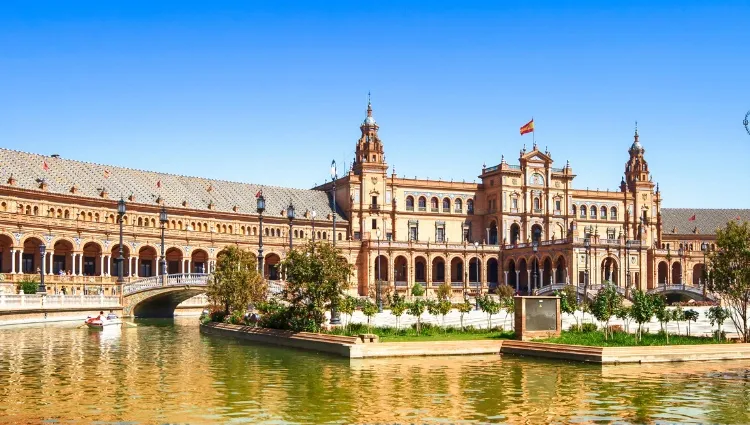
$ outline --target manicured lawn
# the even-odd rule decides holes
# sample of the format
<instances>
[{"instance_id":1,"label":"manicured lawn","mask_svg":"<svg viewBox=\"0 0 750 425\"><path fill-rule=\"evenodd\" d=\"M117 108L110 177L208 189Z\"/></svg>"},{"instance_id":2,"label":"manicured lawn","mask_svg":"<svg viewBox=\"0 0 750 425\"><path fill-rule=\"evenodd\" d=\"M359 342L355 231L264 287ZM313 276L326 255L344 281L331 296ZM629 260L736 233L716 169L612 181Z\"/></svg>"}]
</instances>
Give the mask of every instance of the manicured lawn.
<instances>
[{"instance_id":1,"label":"manicured lawn","mask_svg":"<svg viewBox=\"0 0 750 425\"><path fill-rule=\"evenodd\" d=\"M368 333L377 334L382 342L437 341L483 340L488 339L509 339L513 337L513 331L503 331L496 329L489 331L485 329L478 329L468 328L464 330L457 328L442 328L426 326L421 329L421 333L417 334L415 328L403 328L398 330L391 327L373 327L368 331L368 327L360 324L353 324L349 327L338 328L330 332L333 334L355 336L361 334Z\"/></svg>"},{"instance_id":2,"label":"manicured lawn","mask_svg":"<svg viewBox=\"0 0 750 425\"><path fill-rule=\"evenodd\" d=\"M666 338L663 334L643 334L641 340L636 344L635 335L621 332L614 333L605 341L603 332L599 331L589 332L577 332L563 331L560 337L550 338L535 340L537 342L545 342L562 344L604 347L641 346L648 346L667 345ZM679 335L670 335L669 340L669 345L718 344L718 341L709 337L700 337ZM721 341L722 344L728 341Z\"/></svg>"}]
</instances>

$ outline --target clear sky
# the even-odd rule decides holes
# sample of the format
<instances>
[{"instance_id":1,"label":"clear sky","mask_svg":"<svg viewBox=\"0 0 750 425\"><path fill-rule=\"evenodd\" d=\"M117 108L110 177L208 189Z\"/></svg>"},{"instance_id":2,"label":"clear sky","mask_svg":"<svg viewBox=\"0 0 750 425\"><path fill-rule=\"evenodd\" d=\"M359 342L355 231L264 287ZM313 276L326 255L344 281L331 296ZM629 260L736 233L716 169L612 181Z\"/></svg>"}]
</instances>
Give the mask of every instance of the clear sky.
<instances>
[{"instance_id":1,"label":"clear sky","mask_svg":"<svg viewBox=\"0 0 750 425\"><path fill-rule=\"evenodd\" d=\"M326 179L331 159L350 165L369 90L389 163L399 175L473 181L483 166L498 164L502 154L514 164L524 143L531 148L531 135L519 136L519 127L534 116L540 148L547 146L560 168L570 159L577 188L618 188L636 121L653 177L660 184L666 207L750 207L750 138L741 123L750 106L750 2L688 1L487 1L319 1L55 1L0 1L0 146L106 164L239 181L306 188Z\"/></svg>"}]
</instances>

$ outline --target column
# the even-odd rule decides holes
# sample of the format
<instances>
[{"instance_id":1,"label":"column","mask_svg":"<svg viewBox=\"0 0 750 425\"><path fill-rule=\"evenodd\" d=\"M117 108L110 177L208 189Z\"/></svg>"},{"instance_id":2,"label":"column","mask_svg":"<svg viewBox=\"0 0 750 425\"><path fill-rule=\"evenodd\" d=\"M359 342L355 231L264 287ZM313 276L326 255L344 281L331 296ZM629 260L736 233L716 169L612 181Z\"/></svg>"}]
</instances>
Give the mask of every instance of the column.
<instances>
[{"instance_id":1,"label":"column","mask_svg":"<svg viewBox=\"0 0 750 425\"><path fill-rule=\"evenodd\" d=\"M544 270L545 269L541 268L539 270L539 285L538 285L540 288L544 286L544 281L543 274Z\"/></svg>"},{"instance_id":2,"label":"column","mask_svg":"<svg viewBox=\"0 0 750 425\"><path fill-rule=\"evenodd\" d=\"M192 262L190 258L188 258L187 261L187 273L191 273L192 272L191 269Z\"/></svg>"},{"instance_id":3,"label":"column","mask_svg":"<svg viewBox=\"0 0 750 425\"><path fill-rule=\"evenodd\" d=\"M504 282L507 286L508 282L508 271L504 271Z\"/></svg>"},{"instance_id":4,"label":"column","mask_svg":"<svg viewBox=\"0 0 750 425\"><path fill-rule=\"evenodd\" d=\"M517 270L515 271L516 275L516 292L520 292L520 274L520 270Z\"/></svg>"},{"instance_id":5,"label":"column","mask_svg":"<svg viewBox=\"0 0 750 425\"><path fill-rule=\"evenodd\" d=\"M531 270L527 270L527 280L528 284L527 286L529 294L531 294L533 290L533 284L531 274Z\"/></svg>"},{"instance_id":6,"label":"column","mask_svg":"<svg viewBox=\"0 0 750 425\"><path fill-rule=\"evenodd\" d=\"M78 276L82 276L83 274L83 253L79 253L77 254L78 260Z\"/></svg>"},{"instance_id":7,"label":"column","mask_svg":"<svg viewBox=\"0 0 750 425\"><path fill-rule=\"evenodd\" d=\"M565 282L566 284L570 284L570 278L568 268L566 265L565 270Z\"/></svg>"},{"instance_id":8,"label":"column","mask_svg":"<svg viewBox=\"0 0 750 425\"><path fill-rule=\"evenodd\" d=\"M429 287L433 287L432 276L432 263L431 258L428 257L426 260L425 267L425 276L428 288Z\"/></svg>"},{"instance_id":9,"label":"column","mask_svg":"<svg viewBox=\"0 0 750 425\"><path fill-rule=\"evenodd\" d=\"M450 257L448 257L444 263L444 279L448 284L452 286L452 277L450 271Z\"/></svg>"},{"instance_id":10,"label":"column","mask_svg":"<svg viewBox=\"0 0 750 425\"><path fill-rule=\"evenodd\" d=\"M100 254L100 266L99 275L101 276L105 276L104 263L105 256L104 254Z\"/></svg>"},{"instance_id":11,"label":"column","mask_svg":"<svg viewBox=\"0 0 750 425\"><path fill-rule=\"evenodd\" d=\"M131 276L138 278L139 274L139 258L138 256L134 256L133 259L134 264L132 269L131 270Z\"/></svg>"},{"instance_id":12,"label":"column","mask_svg":"<svg viewBox=\"0 0 750 425\"><path fill-rule=\"evenodd\" d=\"M477 258L477 261L481 261L479 269L480 274L477 277L480 283L480 288L486 288L487 272L487 266L485 262L485 258L483 256L481 259Z\"/></svg>"},{"instance_id":13,"label":"column","mask_svg":"<svg viewBox=\"0 0 750 425\"><path fill-rule=\"evenodd\" d=\"M14 249L11 249L11 274L16 274L16 252L18 252Z\"/></svg>"},{"instance_id":14,"label":"column","mask_svg":"<svg viewBox=\"0 0 750 425\"><path fill-rule=\"evenodd\" d=\"M180 263L180 273L185 273L185 261L187 261L183 258Z\"/></svg>"}]
</instances>

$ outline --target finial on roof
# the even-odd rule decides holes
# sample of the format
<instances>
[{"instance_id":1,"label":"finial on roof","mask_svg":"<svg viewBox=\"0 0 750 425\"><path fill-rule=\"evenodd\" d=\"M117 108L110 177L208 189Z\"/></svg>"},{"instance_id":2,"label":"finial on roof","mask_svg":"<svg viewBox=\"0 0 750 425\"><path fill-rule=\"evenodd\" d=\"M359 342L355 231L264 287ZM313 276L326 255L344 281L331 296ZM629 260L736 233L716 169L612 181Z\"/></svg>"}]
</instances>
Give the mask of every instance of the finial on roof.
<instances>
[{"instance_id":1,"label":"finial on roof","mask_svg":"<svg viewBox=\"0 0 750 425\"><path fill-rule=\"evenodd\" d=\"M566 168L570 168L570 164L569 160L566 160Z\"/></svg>"},{"instance_id":2,"label":"finial on roof","mask_svg":"<svg viewBox=\"0 0 750 425\"><path fill-rule=\"evenodd\" d=\"M501 163L504 163L505 162L504 155L501 155Z\"/></svg>"},{"instance_id":3,"label":"finial on roof","mask_svg":"<svg viewBox=\"0 0 750 425\"><path fill-rule=\"evenodd\" d=\"M486 164L483 160L482 168L483 170L486 169Z\"/></svg>"},{"instance_id":4,"label":"finial on roof","mask_svg":"<svg viewBox=\"0 0 750 425\"><path fill-rule=\"evenodd\" d=\"M657 181L656 189L656 193L659 193L660 191L659 187L659 183Z\"/></svg>"},{"instance_id":5,"label":"finial on roof","mask_svg":"<svg viewBox=\"0 0 750 425\"><path fill-rule=\"evenodd\" d=\"M16 180L13 175L12 172L11 174L8 180L7 179L7 184L11 186L14 186L16 184Z\"/></svg>"}]
</instances>

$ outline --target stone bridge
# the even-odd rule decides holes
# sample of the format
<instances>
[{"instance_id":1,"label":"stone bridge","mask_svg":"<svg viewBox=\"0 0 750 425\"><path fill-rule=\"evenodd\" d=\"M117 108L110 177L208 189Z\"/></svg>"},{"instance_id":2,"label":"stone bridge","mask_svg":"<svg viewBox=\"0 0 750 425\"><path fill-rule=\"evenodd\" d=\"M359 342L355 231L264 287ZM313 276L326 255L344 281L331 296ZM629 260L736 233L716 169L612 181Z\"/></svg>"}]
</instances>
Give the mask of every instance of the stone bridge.
<instances>
[{"instance_id":1,"label":"stone bridge","mask_svg":"<svg viewBox=\"0 0 750 425\"><path fill-rule=\"evenodd\" d=\"M592 300L603 286L600 284L592 284L585 288L583 284L575 285L578 295L584 296L584 289L586 293L585 297ZM562 291L569 284L562 283L544 286L536 290L535 295L553 295L555 291ZM616 289L619 294L625 296L625 288L616 285Z\"/></svg>"},{"instance_id":2,"label":"stone bridge","mask_svg":"<svg viewBox=\"0 0 750 425\"><path fill-rule=\"evenodd\" d=\"M667 284L661 284L647 292L651 294L656 293L666 295L676 294L677 295L682 295L697 301L718 301L717 297L712 292L706 292L704 297L704 290L702 286L698 286L679 284L665 285Z\"/></svg>"},{"instance_id":3,"label":"stone bridge","mask_svg":"<svg viewBox=\"0 0 750 425\"><path fill-rule=\"evenodd\" d=\"M124 285L122 291L123 317L139 317L166 318L173 317L175 309L182 302L192 297L206 292L210 274L192 273L188 274L174 274L144 278ZM277 281L268 281L269 295L275 295L281 292L284 286L283 282Z\"/></svg>"}]
</instances>

